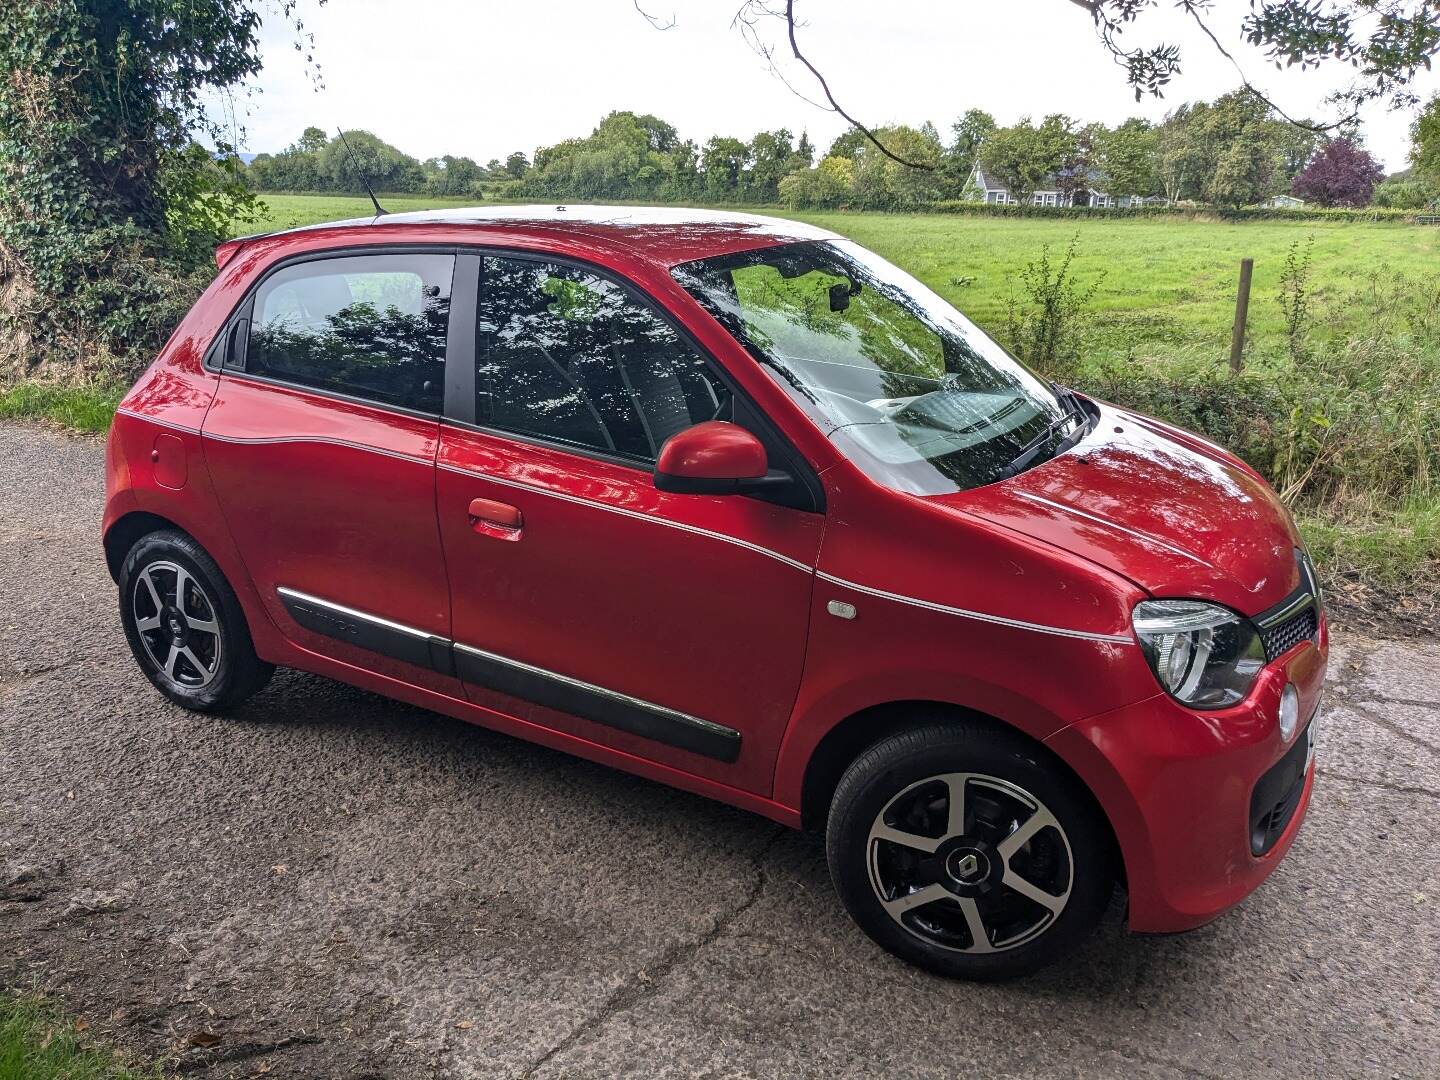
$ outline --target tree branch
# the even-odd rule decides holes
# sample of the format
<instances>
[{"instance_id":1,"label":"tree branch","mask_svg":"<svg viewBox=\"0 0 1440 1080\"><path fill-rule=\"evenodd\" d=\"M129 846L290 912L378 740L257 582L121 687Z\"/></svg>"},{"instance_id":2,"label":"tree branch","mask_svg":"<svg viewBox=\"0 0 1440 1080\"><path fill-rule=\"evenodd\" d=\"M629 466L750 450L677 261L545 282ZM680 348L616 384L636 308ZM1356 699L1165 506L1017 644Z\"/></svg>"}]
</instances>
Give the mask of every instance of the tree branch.
<instances>
[{"instance_id":1,"label":"tree branch","mask_svg":"<svg viewBox=\"0 0 1440 1080\"><path fill-rule=\"evenodd\" d=\"M631 0L635 9L657 31L667 31L674 28L677 24L677 19L673 11L668 21L664 20L647 12L641 5L640 0Z\"/></svg>"},{"instance_id":2,"label":"tree branch","mask_svg":"<svg viewBox=\"0 0 1440 1080\"><path fill-rule=\"evenodd\" d=\"M1242 86L1292 126L1305 130L1317 135L1325 135L1358 119L1358 112L1353 110L1346 116L1332 123L1322 125L1306 120L1298 120L1292 117L1269 97L1254 86L1235 57L1226 49L1202 17L1194 0L1183 0L1182 6L1220 54L1231 63L1241 80Z\"/></svg>"},{"instance_id":3,"label":"tree branch","mask_svg":"<svg viewBox=\"0 0 1440 1080\"><path fill-rule=\"evenodd\" d=\"M893 152L881 142L874 132L840 106L830 89L827 80L815 66L800 50L797 39L794 12L794 0L786 0L784 16L787 26L787 35L794 58L807 68L819 84L831 110L838 114L860 132L885 156L907 167L929 171L934 169L933 165L909 160Z\"/></svg>"}]
</instances>

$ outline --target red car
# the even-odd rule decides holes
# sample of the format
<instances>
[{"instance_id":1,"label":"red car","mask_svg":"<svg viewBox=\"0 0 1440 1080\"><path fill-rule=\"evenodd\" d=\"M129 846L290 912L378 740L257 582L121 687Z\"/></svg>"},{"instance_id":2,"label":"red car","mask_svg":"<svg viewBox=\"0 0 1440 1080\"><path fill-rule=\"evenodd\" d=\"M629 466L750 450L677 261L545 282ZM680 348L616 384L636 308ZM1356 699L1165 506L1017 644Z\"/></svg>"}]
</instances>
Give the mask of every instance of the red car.
<instances>
[{"instance_id":1,"label":"red car","mask_svg":"<svg viewBox=\"0 0 1440 1080\"><path fill-rule=\"evenodd\" d=\"M193 710L229 709L261 689L277 664L318 673L752 810L790 826L823 829L836 890L865 933L902 958L945 974L991 979L1031 971L1083 939L1123 883L1133 931L1177 932L1209 921L1253 891L1287 852L1306 810L1328 638L1320 591L1289 514L1256 472L1209 441L1043 381L917 280L842 237L787 221L720 213L555 206L393 215L234 241L217 250L218 276L120 407L109 440L104 546L134 658L163 695Z\"/></svg>"}]
</instances>

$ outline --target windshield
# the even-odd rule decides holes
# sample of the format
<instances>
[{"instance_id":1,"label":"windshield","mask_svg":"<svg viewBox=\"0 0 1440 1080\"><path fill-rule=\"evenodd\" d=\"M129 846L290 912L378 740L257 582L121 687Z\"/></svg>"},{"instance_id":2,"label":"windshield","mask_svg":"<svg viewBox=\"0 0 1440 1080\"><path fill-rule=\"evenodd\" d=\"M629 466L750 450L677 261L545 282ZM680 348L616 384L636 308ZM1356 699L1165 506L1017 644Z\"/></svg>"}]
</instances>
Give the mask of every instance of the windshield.
<instances>
[{"instance_id":1,"label":"windshield","mask_svg":"<svg viewBox=\"0 0 1440 1080\"><path fill-rule=\"evenodd\" d=\"M915 494L944 494L994 482L1059 452L1083 434L1089 419L1072 396L1058 394L936 294L903 271L850 241L787 244L684 264L673 269L674 277L740 340L850 459L880 483Z\"/></svg>"}]
</instances>

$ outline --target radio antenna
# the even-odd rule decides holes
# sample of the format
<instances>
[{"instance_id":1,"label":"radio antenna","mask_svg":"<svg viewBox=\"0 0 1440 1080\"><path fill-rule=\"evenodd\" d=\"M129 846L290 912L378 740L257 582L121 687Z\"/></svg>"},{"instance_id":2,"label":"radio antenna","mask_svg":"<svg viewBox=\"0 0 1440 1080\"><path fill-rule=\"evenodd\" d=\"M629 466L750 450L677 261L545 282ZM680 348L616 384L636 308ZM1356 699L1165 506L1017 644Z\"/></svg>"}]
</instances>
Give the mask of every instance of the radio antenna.
<instances>
[{"instance_id":1,"label":"radio antenna","mask_svg":"<svg viewBox=\"0 0 1440 1080\"><path fill-rule=\"evenodd\" d=\"M355 169L374 208L376 217L386 216L388 212L381 206L366 176L343 131L337 127L337 133L345 148L352 165Z\"/></svg>"}]
</instances>

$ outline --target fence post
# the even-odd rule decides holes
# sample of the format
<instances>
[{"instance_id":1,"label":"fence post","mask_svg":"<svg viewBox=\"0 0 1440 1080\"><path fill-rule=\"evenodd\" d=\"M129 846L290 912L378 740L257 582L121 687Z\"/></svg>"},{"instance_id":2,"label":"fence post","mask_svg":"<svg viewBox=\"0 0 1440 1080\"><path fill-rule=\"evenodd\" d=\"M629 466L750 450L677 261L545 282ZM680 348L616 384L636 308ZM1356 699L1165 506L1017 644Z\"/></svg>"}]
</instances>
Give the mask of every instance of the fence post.
<instances>
[{"instance_id":1,"label":"fence post","mask_svg":"<svg viewBox=\"0 0 1440 1080\"><path fill-rule=\"evenodd\" d=\"M1241 264L1236 309L1229 363L1232 372L1239 372L1243 365L1243 354L1248 316L1248 308L1254 262L1252 258L1243 258Z\"/></svg>"}]
</instances>

